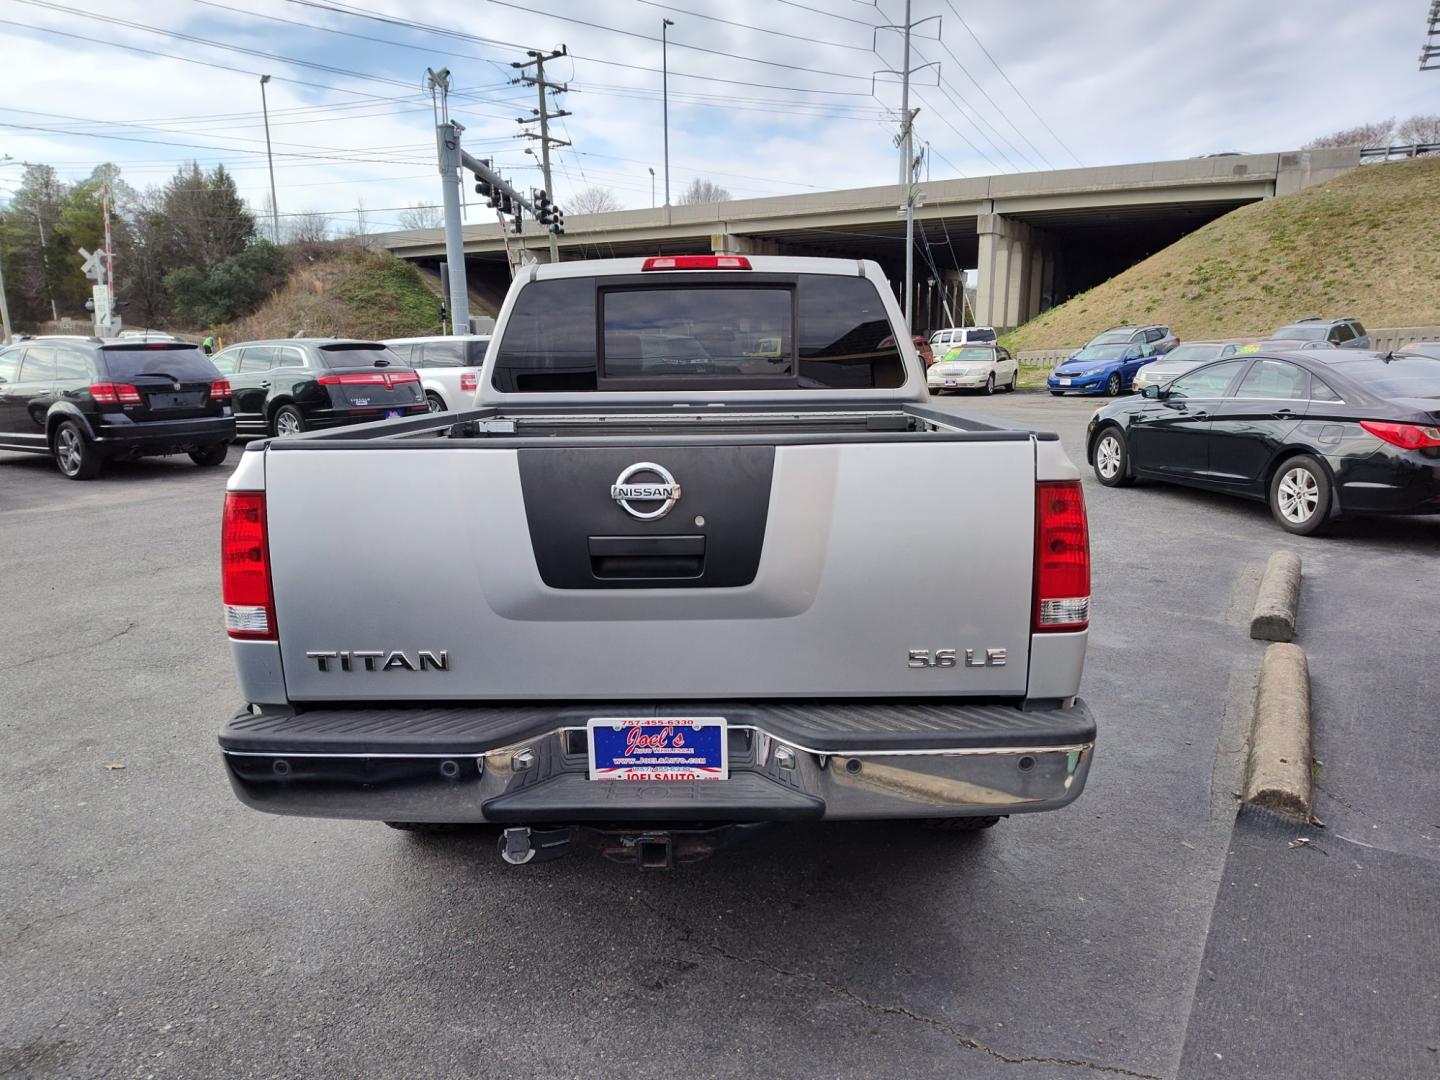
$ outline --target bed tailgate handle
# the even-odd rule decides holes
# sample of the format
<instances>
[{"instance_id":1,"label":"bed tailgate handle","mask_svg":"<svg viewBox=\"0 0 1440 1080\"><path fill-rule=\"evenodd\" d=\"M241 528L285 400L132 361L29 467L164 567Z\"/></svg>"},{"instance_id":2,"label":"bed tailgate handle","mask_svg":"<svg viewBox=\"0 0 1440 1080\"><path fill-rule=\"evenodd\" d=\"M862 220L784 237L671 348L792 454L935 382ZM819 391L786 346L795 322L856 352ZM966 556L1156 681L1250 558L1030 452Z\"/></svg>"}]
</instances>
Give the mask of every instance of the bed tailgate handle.
<instances>
[{"instance_id":1,"label":"bed tailgate handle","mask_svg":"<svg viewBox=\"0 0 1440 1080\"><path fill-rule=\"evenodd\" d=\"M703 535L660 535L656 536L590 536L588 540L592 575L602 579L688 579L703 576L707 537Z\"/></svg>"}]
</instances>

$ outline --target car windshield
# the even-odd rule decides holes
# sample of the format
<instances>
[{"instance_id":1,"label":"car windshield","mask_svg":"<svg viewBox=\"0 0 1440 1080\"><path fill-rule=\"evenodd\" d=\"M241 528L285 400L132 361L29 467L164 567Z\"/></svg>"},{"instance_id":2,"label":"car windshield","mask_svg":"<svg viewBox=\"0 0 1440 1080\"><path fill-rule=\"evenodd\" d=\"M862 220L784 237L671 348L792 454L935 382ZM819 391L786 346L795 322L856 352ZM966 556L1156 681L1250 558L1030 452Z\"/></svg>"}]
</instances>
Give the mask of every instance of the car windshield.
<instances>
[{"instance_id":1,"label":"car windshield","mask_svg":"<svg viewBox=\"0 0 1440 1080\"><path fill-rule=\"evenodd\" d=\"M100 349L109 378L117 380L126 380L151 375L186 380L215 380L222 374L198 347L185 345L178 347L157 343L145 344L138 342L134 344L104 346Z\"/></svg>"},{"instance_id":2,"label":"car windshield","mask_svg":"<svg viewBox=\"0 0 1440 1080\"><path fill-rule=\"evenodd\" d=\"M1273 338L1277 340L1291 340L1314 341L1323 340L1327 335L1329 327L1325 324L1305 324L1282 327L1273 334Z\"/></svg>"},{"instance_id":3,"label":"car windshield","mask_svg":"<svg viewBox=\"0 0 1440 1080\"><path fill-rule=\"evenodd\" d=\"M1096 336L1090 343L1091 346L1113 344L1124 344L1130 341L1133 331L1129 330L1116 330L1106 332Z\"/></svg>"},{"instance_id":4,"label":"car windshield","mask_svg":"<svg viewBox=\"0 0 1440 1080\"><path fill-rule=\"evenodd\" d=\"M992 361L996 355L993 349L978 347L964 347L950 350L944 355L944 361L948 362L957 361Z\"/></svg>"},{"instance_id":5,"label":"car windshield","mask_svg":"<svg viewBox=\"0 0 1440 1080\"><path fill-rule=\"evenodd\" d=\"M1387 398L1440 398L1440 358L1419 354L1394 354L1390 361L1371 359L1336 365L1350 378L1371 392Z\"/></svg>"},{"instance_id":6,"label":"car windshield","mask_svg":"<svg viewBox=\"0 0 1440 1080\"><path fill-rule=\"evenodd\" d=\"M1220 358L1225 346L1220 344L1196 343L1179 345L1164 356L1162 363L1167 366L1174 364L1199 363Z\"/></svg>"},{"instance_id":7,"label":"car windshield","mask_svg":"<svg viewBox=\"0 0 1440 1080\"><path fill-rule=\"evenodd\" d=\"M1127 343L1119 344L1093 344L1084 348L1076 355L1075 360L1082 362L1093 361L1107 361L1121 358L1127 350Z\"/></svg>"}]
</instances>

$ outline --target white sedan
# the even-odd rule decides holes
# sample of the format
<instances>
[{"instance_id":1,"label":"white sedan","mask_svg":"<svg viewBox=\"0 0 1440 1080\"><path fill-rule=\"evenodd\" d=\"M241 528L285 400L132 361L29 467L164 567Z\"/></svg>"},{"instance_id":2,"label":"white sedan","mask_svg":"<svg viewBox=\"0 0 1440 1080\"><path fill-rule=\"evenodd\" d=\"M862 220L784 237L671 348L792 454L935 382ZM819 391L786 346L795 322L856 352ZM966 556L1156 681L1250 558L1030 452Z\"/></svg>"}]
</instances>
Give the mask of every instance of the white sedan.
<instances>
[{"instance_id":1,"label":"white sedan","mask_svg":"<svg viewBox=\"0 0 1440 1080\"><path fill-rule=\"evenodd\" d=\"M970 344L950 349L927 370L928 389L933 393L964 389L981 390L988 395L997 389L1014 390L1018 379L1018 363L1003 346Z\"/></svg>"}]
</instances>

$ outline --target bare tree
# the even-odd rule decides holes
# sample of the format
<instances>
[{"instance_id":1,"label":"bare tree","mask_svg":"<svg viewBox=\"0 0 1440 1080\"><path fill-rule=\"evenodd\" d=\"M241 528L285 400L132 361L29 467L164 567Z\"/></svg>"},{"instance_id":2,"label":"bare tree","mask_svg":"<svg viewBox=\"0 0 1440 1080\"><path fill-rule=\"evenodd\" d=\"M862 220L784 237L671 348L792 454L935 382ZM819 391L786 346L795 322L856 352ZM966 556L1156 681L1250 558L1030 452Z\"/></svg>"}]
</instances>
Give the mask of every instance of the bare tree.
<instances>
[{"instance_id":1,"label":"bare tree","mask_svg":"<svg viewBox=\"0 0 1440 1080\"><path fill-rule=\"evenodd\" d=\"M398 221L402 228L414 230L433 229L441 227L443 223L443 213L439 205L420 203L416 202L398 212Z\"/></svg>"},{"instance_id":2,"label":"bare tree","mask_svg":"<svg viewBox=\"0 0 1440 1080\"><path fill-rule=\"evenodd\" d=\"M1407 119L1399 124L1395 131L1395 136L1397 143L1405 145L1430 144L1440 144L1440 114L1418 114Z\"/></svg>"},{"instance_id":3,"label":"bare tree","mask_svg":"<svg viewBox=\"0 0 1440 1080\"><path fill-rule=\"evenodd\" d=\"M579 214L607 213L622 210L622 204L610 189L599 186L589 186L571 195L562 208L568 213Z\"/></svg>"},{"instance_id":4,"label":"bare tree","mask_svg":"<svg viewBox=\"0 0 1440 1080\"><path fill-rule=\"evenodd\" d=\"M1312 149L1338 147L1384 147L1389 145L1394 125L1393 117L1386 120L1365 124L1342 130L1311 140L1303 145L1301 149Z\"/></svg>"},{"instance_id":5,"label":"bare tree","mask_svg":"<svg viewBox=\"0 0 1440 1080\"><path fill-rule=\"evenodd\" d=\"M308 244L319 243L329 239L330 223L326 215L313 211L306 211L294 215L290 218L288 226L288 238L291 243Z\"/></svg>"},{"instance_id":6,"label":"bare tree","mask_svg":"<svg viewBox=\"0 0 1440 1080\"><path fill-rule=\"evenodd\" d=\"M679 198L679 204L686 205L729 201L732 197L729 191L714 182L695 177L685 189Z\"/></svg>"}]
</instances>

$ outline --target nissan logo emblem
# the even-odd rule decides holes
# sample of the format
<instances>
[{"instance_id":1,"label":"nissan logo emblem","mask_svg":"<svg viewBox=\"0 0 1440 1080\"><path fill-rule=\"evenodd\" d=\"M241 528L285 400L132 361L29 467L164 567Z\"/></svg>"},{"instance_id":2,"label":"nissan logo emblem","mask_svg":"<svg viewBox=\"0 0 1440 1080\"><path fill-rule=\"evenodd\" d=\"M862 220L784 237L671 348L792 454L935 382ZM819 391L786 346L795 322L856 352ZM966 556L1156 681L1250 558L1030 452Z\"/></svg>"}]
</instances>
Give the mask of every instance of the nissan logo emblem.
<instances>
[{"instance_id":1,"label":"nissan logo emblem","mask_svg":"<svg viewBox=\"0 0 1440 1080\"><path fill-rule=\"evenodd\" d=\"M624 510L633 517L640 520L657 520L668 514L681 497L682 489L668 470L658 464L647 462L639 462L623 470L611 488L611 498ZM644 510L636 508L631 502L650 503L660 503L654 509ZM653 481L635 479L636 475L648 473L659 479Z\"/></svg>"}]
</instances>

